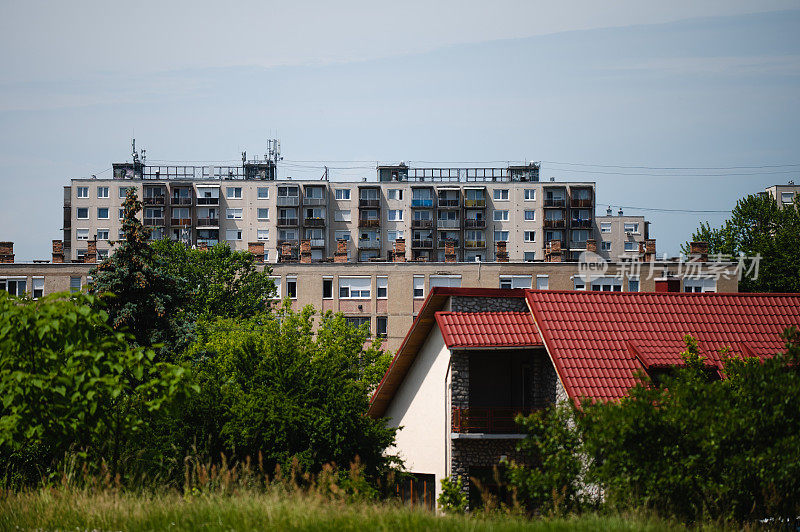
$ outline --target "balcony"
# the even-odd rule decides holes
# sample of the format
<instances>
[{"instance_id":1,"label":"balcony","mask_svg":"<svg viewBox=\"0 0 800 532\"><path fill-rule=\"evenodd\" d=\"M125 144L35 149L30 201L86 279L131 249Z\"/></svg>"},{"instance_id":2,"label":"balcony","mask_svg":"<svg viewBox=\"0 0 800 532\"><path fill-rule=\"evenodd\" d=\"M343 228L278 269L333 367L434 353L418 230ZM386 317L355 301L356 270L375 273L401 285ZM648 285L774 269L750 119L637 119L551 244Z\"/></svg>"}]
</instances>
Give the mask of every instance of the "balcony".
<instances>
[{"instance_id":1,"label":"balcony","mask_svg":"<svg viewBox=\"0 0 800 532\"><path fill-rule=\"evenodd\" d=\"M433 227L433 221L431 220L412 220L412 229L429 229Z\"/></svg>"},{"instance_id":2,"label":"balcony","mask_svg":"<svg viewBox=\"0 0 800 532\"><path fill-rule=\"evenodd\" d=\"M412 199L411 204L411 208L433 208L433 198L424 198L422 199Z\"/></svg>"},{"instance_id":3,"label":"balcony","mask_svg":"<svg viewBox=\"0 0 800 532\"><path fill-rule=\"evenodd\" d=\"M532 413L535 409L518 407L470 407L466 408L452 407L451 432L456 433L478 433L501 434L512 434L523 433L522 429L516 424L515 419L518 414L527 415Z\"/></svg>"},{"instance_id":4,"label":"balcony","mask_svg":"<svg viewBox=\"0 0 800 532\"><path fill-rule=\"evenodd\" d=\"M277 207L295 207L299 205L299 196L277 196Z\"/></svg>"},{"instance_id":5,"label":"balcony","mask_svg":"<svg viewBox=\"0 0 800 532\"><path fill-rule=\"evenodd\" d=\"M369 228L376 227L380 227L380 220L378 219L368 219L360 218L359 221L359 227Z\"/></svg>"},{"instance_id":6,"label":"balcony","mask_svg":"<svg viewBox=\"0 0 800 532\"><path fill-rule=\"evenodd\" d=\"M218 242L218 239L202 239L198 238L197 241L197 245L200 246L204 246L211 247L215 246Z\"/></svg>"},{"instance_id":7,"label":"balcony","mask_svg":"<svg viewBox=\"0 0 800 532\"><path fill-rule=\"evenodd\" d=\"M590 198L576 198L572 197L569 205L573 208L587 208L593 206L593 200Z\"/></svg>"},{"instance_id":8,"label":"balcony","mask_svg":"<svg viewBox=\"0 0 800 532\"><path fill-rule=\"evenodd\" d=\"M151 205L165 205L166 199L166 195L159 195L157 196L145 196L143 199L143 204L148 206Z\"/></svg>"},{"instance_id":9,"label":"balcony","mask_svg":"<svg viewBox=\"0 0 800 532\"><path fill-rule=\"evenodd\" d=\"M358 249L381 249L381 244L380 239L374 238L369 238L365 239L358 239Z\"/></svg>"},{"instance_id":10,"label":"balcony","mask_svg":"<svg viewBox=\"0 0 800 532\"><path fill-rule=\"evenodd\" d=\"M219 198L217 197L198 197L196 201L197 205L203 206L206 205L219 205Z\"/></svg>"},{"instance_id":11,"label":"balcony","mask_svg":"<svg viewBox=\"0 0 800 532\"><path fill-rule=\"evenodd\" d=\"M192 197L178 197L172 196L170 199L170 205L177 206L192 206Z\"/></svg>"},{"instance_id":12,"label":"balcony","mask_svg":"<svg viewBox=\"0 0 800 532\"><path fill-rule=\"evenodd\" d=\"M464 219L464 227L468 229L481 229L486 227L486 221L483 219Z\"/></svg>"},{"instance_id":13,"label":"balcony","mask_svg":"<svg viewBox=\"0 0 800 532\"><path fill-rule=\"evenodd\" d=\"M437 227L441 229L456 229L460 228L461 220L441 219L437 219Z\"/></svg>"},{"instance_id":14,"label":"balcony","mask_svg":"<svg viewBox=\"0 0 800 532\"><path fill-rule=\"evenodd\" d=\"M418 239L411 241L411 247L414 249L433 249L433 243L434 243L433 239Z\"/></svg>"},{"instance_id":15,"label":"balcony","mask_svg":"<svg viewBox=\"0 0 800 532\"><path fill-rule=\"evenodd\" d=\"M299 219L295 217L291 218L283 218L279 217L277 223L277 227L297 227L299 224Z\"/></svg>"},{"instance_id":16,"label":"balcony","mask_svg":"<svg viewBox=\"0 0 800 532\"><path fill-rule=\"evenodd\" d=\"M143 225L148 226L156 226L163 227L165 224L165 220L162 216L161 218L144 218L143 221Z\"/></svg>"},{"instance_id":17,"label":"balcony","mask_svg":"<svg viewBox=\"0 0 800 532\"><path fill-rule=\"evenodd\" d=\"M481 249L486 248L486 244L485 240L466 240L465 243L465 248L476 249Z\"/></svg>"},{"instance_id":18,"label":"balcony","mask_svg":"<svg viewBox=\"0 0 800 532\"><path fill-rule=\"evenodd\" d=\"M324 227L326 222L325 218L319 217L312 218L304 218L304 227Z\"/></svg>"},{"instance_id":19,"label":"balcony","mask_svg":"<svg viewBox=\"0 0 800 532\"><path fill-rule=\"evenodd\" d=\"M570 224L572 228L576 228L591 229L592 227L592 219L572 219Z\"/></svg>"},{"instance_id":20,"label":"balcony","mask_svg":"<svg viewBox=\"0 0 800 532\"><path fill-rule=\"evenodd\" d=\"M486 208L486 199L464 199L464 208Z\"/></svg>"},{"instance_id":21,"label":"balcony","mask_svg":"<svg viewBox=\"0 0 800 532\"><path fill-rule=\"evenodd\" d=\"M547 208L552 207L558 208L562 208L566 207L566 202L565 198L545 198L544 201L543 206Z\"/></svg>"},{"instance_id":22,"label":"balcony","mask_svg":"<svg viewBox=\"0 0 800 532\"><path fill-rule=\"evenodd\" d=\"M359 200L359 208L376 208L374 209L380 208L380 198L373 199L369 199L361 198Z\"/></svg>"},{"instance_id":23,"label":"balcony","mask_svg":"<svg viewBox=\"0 0 800 532\"><path fill-rule=\"evenodd\" d=\"M323 198L304 196L303 199L303 206L321 206L326 205L326 198L322 197Z\"/></svg>"},{"instance_id":24,"label":"balcony","mask_svg":"<svg viewBox=\"0 0 800 532\"><path fill-rule=\"evenodd\" d=\"M460 246L460 241L457 239L451 239L447 240L439 240L437 244L439 248L445 248L445 247L448 243L452 243L456 248Z\"/></svg>"},{"instance_id":25,"label":"balcony","mask_svg":"<svg viewBox=\"0 0 800 532\"><path fill-rule=\"evenodd\" d=\"M570 249L573 250L583 250L587 249L587 244L585 240L583 241L571 241L570 244Z\"/></svg>"},{"instance_id":26,"label":"balcony","mask_svg":"<svg viewBox=\"0 0 800 532\"><path fill-rule=\"evenodd\" d=\"M199 227L219 227L219 218L214 217L212 218L198 218L196 225Z\"/></svg>"},{"instance_id":27,"label":"balcony","mask_svg":"<svg viewBox=\"0 0 800 532\"><path fill-rule=\"evenodd\" d=\"M545 219L543 223L543 227L546 228L564 228L565 226L565 222L563 219L557 220L549 220Z\"/></svg>"},{"instance_id":28,"label":"balcony","mask_svg":"<svg viewBox=\"0 0 800 532\"><path fill-rule=\"evenodd\" d=\"M439 208L456 208L460 207L460 200L457 198L439 198L437 204Z\"/></svg>"},{"instance_id":29,"label":"balcony","mask_svg":"<svg viewBox=\"0 0 800 532\"><path fill-rule=\"evenodd\" d=\"M187 227L192 225L192 221L191 218L171 218L170 223L171 226L176 227L181 227L179 226Z\"/></svg>"}]
</instances>

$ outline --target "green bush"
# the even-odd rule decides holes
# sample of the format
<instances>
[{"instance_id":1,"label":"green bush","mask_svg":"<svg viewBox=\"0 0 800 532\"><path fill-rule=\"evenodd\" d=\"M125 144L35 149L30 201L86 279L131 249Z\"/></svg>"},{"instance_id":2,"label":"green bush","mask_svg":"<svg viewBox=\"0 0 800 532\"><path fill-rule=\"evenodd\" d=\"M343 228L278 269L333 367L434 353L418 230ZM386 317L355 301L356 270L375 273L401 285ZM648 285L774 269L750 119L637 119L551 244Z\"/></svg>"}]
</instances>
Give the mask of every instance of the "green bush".
<instances>
[{"instance_id":1,"label":"green bush","mask_svg":"<svg viewBox=\"0 0 800 532\"><path fill-rule=\"evenodd\" d=\"M456 477L454 482L449 476L440 480L442 490L437 501L440 509L446 513L457 514L462 514L466 512L468 501L468 496L464 489L461 477Z\"/></svg>"}]
</instances>

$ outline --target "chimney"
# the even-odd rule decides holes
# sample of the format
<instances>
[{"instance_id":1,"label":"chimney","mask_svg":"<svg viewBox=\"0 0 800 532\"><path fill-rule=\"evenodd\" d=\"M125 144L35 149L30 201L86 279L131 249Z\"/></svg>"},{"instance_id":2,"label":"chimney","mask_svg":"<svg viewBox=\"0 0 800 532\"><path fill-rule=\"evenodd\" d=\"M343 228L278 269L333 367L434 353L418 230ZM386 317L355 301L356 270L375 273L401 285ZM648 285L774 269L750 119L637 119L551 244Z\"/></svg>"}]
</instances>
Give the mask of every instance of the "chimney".
<instances>
[{"instance_id":1,"label":"chimney","mask_svg":"<svg viewBox=\"0 0 800 532\"><path fill-rule=\"evenodd\" d=\"M52 263L64 263L63 240L52 240Z\"/></svg>"},{"instance_id":2,"label":"chimney","mask_svg":"<svg viewBox=\"0 0 800 532\"><path fill-rule=\"evenodd\" d=\"M595 239L587 239L586 244L586 251L588 252L597 253L597 243Z\"/></svg>"},{"instance_id":3,"label":"chimney","mask_svg":"<svg viewBox=\"0 0 800 532\"><path fill-rule=\"evenodd\" d=\"M455 242L451 239L445 240L445 252L444 254L446 263L456 263Z\"/></svg>"},{"instance_id":4,"label":"chimney","mask_svg":"<svg viewBox=\"0 0 800 532\"><path fill-rule=\"evenodd\" d=\"M300 263L311 263L312 260L311 255L311 243L310 239L301 239L300 244Z\"/></svg>"},{"instance_id":5,"label":"chimney","mask_svg":"<svg viewBox=\"0 0 800 532\"><path fill-rule=\"evenodd\" d=\"M656 239L646 239L645 242L644 256L644 260L648 262L655 260L656 252Z\"/></svg>"},{"instance_id":6,"label":"chimney","mask_svg":"<svg viewBox=\"0 0 800 532\"><path fill-rule=\"evenodd\" d=\"M690 242L690 260L702 262L707 262L708 258L708 242Z\"/></svg>"},{"instance_id":7,"label":"chimney","mask_svg":"<svg viewBox=\"0 0 800 532\"><path fill-rule=\"evenodd\" d=\"M7 264L15 263L14 262L13 242L0 242L0 263Z\"/></svg>"},{"instance_id":8,"label":"chimney","mask_svg":"<svg viewBox=\"0 0 800 532\"><path fill-rule=\"evenodd\" d=\"M618 211L618 216L623 216L623 211L621 207L620 207Z\"/></svg>"},{"instance_id":9,"label":"chimney","mask_svg":"<svg viewBox=\"0 0 800 532\"><path fill-rule=\"evenodd\" d=\"M496 241L496 256L495 258L496 262L508 262L508 254L506 250L506 241Z\"/></svg>"},{"instance_id":10,"label":"chimney","mask_svg":"<svg viewBox=\"0 0 800 532\"><path fill-rule=\"evenodd\" d=\"M613 212L610 206L610 205L607 207L606 216L612 216Z\"/></svg>"},{"instance_id":11,"label":"chimney","mask_svg":"<svg viewBox=\"0 0 800 532\"><path fill-rule=\"evenodd\" d=\"M659 278L655 280L655 293L667 293L669 292L676 293L680 292L680 279L675 277L668 277L664 278Z\"/></svg>"},{"instance_id":12,"label":"chimney","mask_svg":"<svg viewBox=\"0 0 800 532\"><path fill-rule=\"evenodd\" d=\"M334 263L348 263L348 241L344 239L338 239L337 244L336 251L334 255Z\"/></svg>"},{"instance_id":13,"label":"chimney","mask_svg":"<svg viewBox=\"0 0 800 532\"><path fill-rule=\"evenodd\" d=\"M254 255L256 262L260 263L264 263L264 255L265 249L264 242L248 242L248 251Z\"/></svg>"},{"instance_id":14,"label":"chimney","mask_svg":"<svg viewBox=\"0 0 800 532\"><path fill-rule=\"evenodd\" d=\"M97 263L97 243L96 239L92 239L87 242L87 252L85 256L84 263Z\"/></svg>"},{"instance_id":15,"label":"chimney","mask_svg":"<svg viewBox=\"0 0 800 532\"><path fill-rule=\"evenodd\" d=\"M397 238L394 242L393 247L394 245L393 262L406 262L406 253L405 238Z\"/></svg>"},{"instance_id":16,"label":"chimney","mask_svg":"<svg viewBox=\"0 0 800 532\"><path fill-rule=\"evenodd\" d=\"M280 257L280 262L288 262L292 261L292 247L290 243L286 242L281 244L280 252L281 250Z\"/></svg>"}]
</instances>

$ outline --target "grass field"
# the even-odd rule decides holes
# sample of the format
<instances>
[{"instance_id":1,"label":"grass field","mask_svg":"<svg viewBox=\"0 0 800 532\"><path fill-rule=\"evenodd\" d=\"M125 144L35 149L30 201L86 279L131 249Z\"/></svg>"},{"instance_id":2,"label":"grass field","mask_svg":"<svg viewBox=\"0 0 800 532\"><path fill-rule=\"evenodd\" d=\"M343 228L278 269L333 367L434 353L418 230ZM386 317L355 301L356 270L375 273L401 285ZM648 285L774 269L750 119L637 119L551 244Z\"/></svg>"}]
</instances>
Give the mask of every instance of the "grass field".
<instances>
[{"instance_id":1,"label":"grass field","mask_svg":"<svg viewBox=\"0 0 800 532\"><path fill-rule=\"evenodd\" d=\"M388 503L348 503L332 502L314 496L243 491L232 495L215 494L184 497L175 492L164 492L156 494L119 494L109 491L94 493L73 489L52 488L20 493L5 492L0 497L0 530L197 530L209 531L224 530L379 530L524 530L547 531L574 530L582 531L673 530L683 529L677 525L639 517L632 519L594 515L562 519L530 520L507 516L437 516L425 511L413 510Z\"/></svg>"}]
</instances>

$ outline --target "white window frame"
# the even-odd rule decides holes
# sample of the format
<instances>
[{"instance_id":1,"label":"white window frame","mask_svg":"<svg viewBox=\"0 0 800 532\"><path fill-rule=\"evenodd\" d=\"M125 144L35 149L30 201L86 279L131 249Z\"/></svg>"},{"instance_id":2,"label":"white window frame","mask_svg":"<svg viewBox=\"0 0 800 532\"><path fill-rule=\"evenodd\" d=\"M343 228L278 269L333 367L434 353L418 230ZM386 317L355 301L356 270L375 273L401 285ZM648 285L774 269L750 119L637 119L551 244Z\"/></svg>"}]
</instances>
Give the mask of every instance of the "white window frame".
<instances>
[{"instance_id":1,"label":"white window frame","mask_svg":"<svg viewBox=\"0 0 800 532\"><path fill-rule=\"evenodd\" d=\"M96 240L101 241L99 240L103 240L107 241L110 240L110 230L106 228L98 228L96 234ZM101 232L105 232L105 238L101 237Z\"/></svg>"},{"instance_id":2,"label":"white window frame","mask_svg":"<svg viewBox=\"0 0 800 532\"><path fill-rule=\"evenodd\" d=\"M508 242L509 240L509 231L507 230L495 230L494 233L494 241L497 242Z\"/></svg>"},{"instance_id":3,"label":"white window frame","mask_svg":"<svg viewBox=\"0 0 800 532\"><path fill-rule=\"evenodd\" d=\"M523 261L526 262L534 262L536 259L536 251L524 251L523 254ZM529 259L529 255L531 255L530 257Z\"/></svg>"},{"instance_id":4,"label":"white window frame","mask_svg":"<svg viewBox=\"0 0 800 532\"><path fill-rule=\"evenodd\" d=\"M388 299L388 276L378 276L376 279L376 299ZM383 295L380 294L383 290Z\"/></svg>"},{"instance_id":5,"label":"white window frame","mask_svg":"<svg viewBox=\"0 0 800 532\"><path fill-rule=\"evenodd\" d=\"M119 219L119 220L123 220L124 218L125 209L123 208L119 208L119 213L118 211Z\"/></svg>"},{"instance_id":6,"label":"white window frame","mask_svg":"<svg viewBox=\"0 0 800 532\"><path fill-rule=\"evenodd\" d=\"M499 278L499 287L502 289L530 289L532 286L532 275L501 275ZM504 284L509 285L504 287Z\"/></svg>"},{"instance_id":7,"label":"white window frame","mask_svg":"<svg viewBox=\"0 0 800 532\"><path fill-rule=\"evenodd\" d=\"M683 292L700 293L713 293L717 292L717 279L713 277L683 277ZM691 287L693 290L686 290Z\"/></svg>"},{"instance_id":8,"label":"white window frame","mask_svg":"<svg viewBox=\"0 0 800 532\"><path fill-rule=\"evenodd\" d=\"M524 221L530 221L528 222L535 221L536 219L536 215L535 217L536 211L534 210L524 210ZM529 216L530 213L530 218Z\"/></svg>"},{"instance_id":9,"label":"white window frame","mask_svg":"<svg viewBox=\"0 0 800 532\"><path fill-rule=\"evenodd\" d=\"M611 251L612 246L612 242L610 241L605 241L601 242L601 250L604 251Z\"/></svg>"},{"instance_id":10,"label":"white window frame","mask_svg":"<svg viewBox=\"0 0 800 532\"><path fill-rule=\"evenodd\" d=\"M412 294L414 299L425 299L425 279L424 275L413 275L413 281Z\"/></svg>"},{"instance_id":11,"label":"white window frame","mask_svg":"<svg viewBox=\"0 0 800 532\"><path fill-rule=\"evenodd\" d=\"M641 285L639 276L628 276L628 291L631 292L637 292L641 291ZM636 289L632 290L630 287L632 282L636 282Z\"/></svg>"},{"instance_id":12,"label":"white window frame","mask_svg":"<svg viewBox=\"0 0 800 532\"><path fill-rule=\"evenodd\" d=\"M631 223L624 223L623 229L624 228L625 233L639 234L639 223L633 222L629 222Z\"/></svg>"},{"instance_id":13,"label":"white window frame","mask_svg":"<svg viewBox=\"0 0 800 532\"><path fill-rule=\"evenodd\" d=\"M135 187L127 186L120 186L119 188L118 186L118 191L119 199L125 199L127 195L127 191L130 189L135 189Z\"/></svg>"},{"instance_id":14,"label":"white window frame","mask_svg":"<svg viewBox=\"0 0 800 532\"><path fill-rule=\"evenodd\" d=\"M98 186L97 189L97 198L100 199L109 199L110 187L106 186Z\"/></svg>"},{"instance_id":15,"label":"white window frame","mask_svg":"<svg viewBox=\"0 0 800 532\"><path fill-rule=\"evenodd\" d=\"M510 217L509 212L509 210L499 210L497 209L493 211L493 221L509 221ZM498 215L500 216L498 219Z\"/></svg>"},{"instance_id":16,"label":"white window frame","mask_svg":"<svg viewBox=\"0 0 800 532\"><path fill-rule=\"evenodd\" d=\"M403 189L398 189L394 188L392 189L388 189L387 192L387 199L391 200L395 200L402 201L403 199Z\"/></svg>"},{"instance_id":17,"label":"white window frame","mask_svg":"<svg viewBox=\"0 0 800 532\"><path fill-rule=\"evenodd\" d=\"M535 242L535 231L524 231L523 234L523 241L528 243L532 243Z\"/></svg>"},{"instance_id":18,"label":"white window frame","mask_svg":"<svg viewBox=\"0 0 800 532\"><path fill-rule=\"evenodd\" d=\"M349 230L335 230L335 240L345 240L349 242L350 242L351 238L351 231Z\"/></svg>"},{"instance_id":19,"label":"white window frame","mask_svg":"<svg viewBox=\"0 0 800 532\"><path fill-rule=\"evenodd\" d=\"M429 275L429 289L431 290L437 286L446 287L450 287L461 288L462 275L452 275Z\"/></svg>"},{"instance_id":20,"label":"white window frame","mask_svg":"<svg viewBox=\"0 0 800 532\"><path fill-rule=\"evenodd\" d=\"M89 239L89 229L87 228L76 228L76 231L75 240L79 240L83 241L84 240L88 241Z\"/></svg>"},{"instance_id":21,"label":"white window frame","mask_svg":"<svg viewBox=\"0 0 800 532\"><path fill-rule=\"evenodd\" d=\"M76 219L82 220L89 219L89 208L87 207L77 207L76 210ZM81 216L81 211L85 211L85 216Z\"/></svg>"},{"instance_id":22,"label":"white window frame","mask_svg":"<svg viewBox=\"0 0 800 532\"><path fill-rule=\"evenodd\" d=\"M389 209L387 215L387 221L403 221L403 209Z\"/></svg>"},{"instance_id":23,"label":"white window frame","mask_svg":"<svg viewBox=\"0 0 800 532\"><path fill-rule=\"evenodd\" d=\"M257 207L257 219L260 220L269 220L269 208L263 208L259 207L258 209ZM264 216L261 215L264 214Z\"/></svg>"},{"instance_id":24,"label":"white window frame","mask_svg":"<svg viewBox=\"0 0 800 532\"><path fill-rule=\"evenodd\" d=\"M493 189L493 201L509 201L509 189Z\"/></svg>"},{"instance_id":25,"label":"white window frame","mask_svg":"<svg viewBox=\"0 0 800 532\"><path fill-rule=\"evenodd\" d=\"M242 199L242 187L226 187L226 199Z\"/></svg>"},{"instance_id":26,"label":"white window frame","mask_svg":"<svg viewBox=\"0 0 800 532\"><path fill-rule=\"evenodd\" d=\"M627 252L638 252L639 249L638 242L634 241L626 241L624 244L624 251Z\"/></svg>"},{"instance_id":27,"label":"white window frame","mask_svg":"<svg viewBox=\"0 0 800 532\"><path fill-rule=\"evenodd\" d=\"M257 199L261 200L268 199L269 199L269 187L257 187ZM264 195L262 195L262 192L264 192Z\"/></svg>"},{"instance_id":28,"label":"white window frame","mask_svg":"<svg viewBox=\"0 0 800 532\"><path fill-rule=\"evenodd\" d=\"M536 197L536 189L533 189L527 188L525 189L524 190L524 201L535 201Z\"/></svg>"},{"instance_id":29,"label":"white window frame","mask_svg":"<svg viewBox=\"0 0 800 532\"><path fill-rule=\"evenodd\" d=\"M285 277L286 291L287 296L291 299L296 300L298 291L297 276L295 275L288 275ZM293 282L294 286L294 295L291 295L290 286Z\"/></svg>"},{"instance_id":30,"label":"white window frame","mask_svg":"<svg viewBox=\"0 0 800 532\"><path fill-rule=\"evenodd\" d=\"M612 227L612 223L610 222L601 222L600 227L600 232L603 233L611 233Z\"/></svg>"},{"instance_id":31,"label":"white window frame","mask_svg":"<svg viewBox=\"0 0 800 532\"><path fill-rule=\"evenodd\" d=\"M352 222L352 217L351 210L335 210L334 215L334 221L339 222Z\"/></svg>"},{"instance_id":32,"label":"white window frame","mask_svg":"<svg viewBox=\"0 0 800 532\"><path fill-rule=\"evenodd\" d=\"M613 292L621 292L623 283L621 277L611 276L606 276L604 277L598 277L592 278L588 284L588 289L592 291ZM596 286L600 289L595 289Z\"/></svg>"},{"instance_id":33,"label":"white window frame","mask_svg":"<svg viewBox=\"0 0 800 532\"><path fill-rule=\"evenodd\" d=\"M89 187L87 186L77 186L76 189L76 197L82 199L88 198L89 196Z\"/></svg>"},{"instance_id":34,"label":"white window frame","mask_svg":"<svg viewBox=\"0 0 800 532\"><path fill-rule=\"evenodd\" d=\"M339 299L370 299L372 292L371 288L372 282L372 278L368 276L340 276L338 279ZM346 290L346 295L343 296L343 290Z\"/></svg>"},{"instance_id":35,"label":"white window frame","mask_svg":"<svg viewBox=\"0 0 800 532\"><path fill-rule=\"evenodd\" d=\"M241 220L243 215L243 208L226 208L226 219L231 220Z\"/></svg>"},{"instance_id":36,"label":"white window frame","mask_svg":"<svg viewBox=\"0 0 800 532\"><path fill-rule=\"evenodd\" d=\"M282 292L282 280L280 276L270 276L269 279L273 281L276 289L276 296L272 299L279 300L283 298L281 296Z\"/></svg>"},{"instance_id":37,"label":"white window frame","mask_svg":"<svg viewBox=\"0 0 800 532\"><path fill-rule=\"evenodd\" d=\"M343 188L336 188L335 191L335 199L342 201L349 201L351 198L351 189Z\"/></svg>"},{"instance_id":38,"label":"white window frame","mask_svg":"<svg viewBox=\"0 0 800 532\"><path fill-rule=\"evenodd\" d=\"M101 219L105 220L109 219L110 215L110 209L107 207L98 207L97 210L97 219ZM105 216L102 216L100 212L104 210L105 210Z\"/></svg>"},{"instance_id":39,"label":"white window frame","mask_svg":"<svg viewBox=\"0 0 800 532\"><path fill-rule=\"evenodd\" d=\"M540 290L549 290L549 275L541 275L541 274L536 276L536 288Z\"/></svg>"},{"instance_id":40,"label":"white window frame","mask_svg":"<svg viewBox=\"0 0 800 532\"><path fill-rule=\"evenodd\" d=\"M226 229L226 241L241 241L242 239L242 229ZM236 238L230 238L231 233L236 233Z\"/></svg>"},{"instance_id":41,"label":"white window frame","mask_svg":"<svg viewBox=\"0 0 800 532\"><path fill-rule=\"evenodd\" d=\"M44 296L45 286L45 277L32 277L31 295L33 299L38 299ZM42 292L38 295L36 294L38 291Z\"/></svg>"},{"instance_id":42,"label":"white window frame","mask_svg":"<svg viewBox=\"0 0 800 532\"><path fill-rule=\"evenodd\" d=\"M266 229L257 229L257 240L262 241L268 241L269 239L269 230L268 228Z\"/></svg>"}]
</instances>

